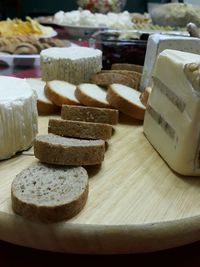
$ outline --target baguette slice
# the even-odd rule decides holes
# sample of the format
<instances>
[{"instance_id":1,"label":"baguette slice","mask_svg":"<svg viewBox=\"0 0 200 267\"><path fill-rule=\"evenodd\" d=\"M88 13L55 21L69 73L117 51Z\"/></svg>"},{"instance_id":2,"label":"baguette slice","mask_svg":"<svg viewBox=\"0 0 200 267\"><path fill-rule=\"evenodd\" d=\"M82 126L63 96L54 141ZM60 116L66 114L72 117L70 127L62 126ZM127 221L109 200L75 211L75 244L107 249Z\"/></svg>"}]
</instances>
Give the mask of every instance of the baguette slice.
<instances>
[{"instance_id":1,"label":"baguette slice","mask_svg":"<svg viewBox=\"0 0 200 267\"><path fill-rule=\"evenodd\" d=\"M72 138L62 137L57 135L51 134L43 135L37 136L34 142L34 151L35 157L39 159L41 162L53 164L64 165L96 165L101 164L104 159L105 147L105 141L101 140L83 140Z\"/></svg>"},{"instance_id":2,"label":"baguette slice","mask_svg":"<svg viewBox=\"0 0 200 267\"><path fill-rule=\"evenodd\" d=\"M112 126L108 124L98 123L89 122L75 121L70 120L54 119L50 119L49 122L48 128L48 132L51 133L58 135L67 137L71 137L83 139L98 139L107 140L111 138L112 134Z\"/></svg>"},{"instance_id":3,"label":"baguette slice","mask_svg":"<svg viewBox=\"0 0 200 267\"><path fill-rule=\"evenodd\" d=\"M67 167L55 166L39 163L37 163L21 171L15 178L12 183L11 190L12 207L14 212L29 219L48 223L53 222L57 222L61 220L69 219L79 213L85 205L88 197L88 175L86 171L83 167Z\"/></svg>"},{"instance_id":4,"label":"baguette slice","mask_svg":"<svg viewBox=\"0 0 200 267\"><path fill-rule=\"evenodd\" d=\"M89 83L85 83L78 85L75 92L75 95L79 101L81 103L87 106L98 107L109 108L110 106L107 100L106 99L107 91L101 87L97 85Z\"/></svg>"},{"instance_id":5,"label":"baguette slice","mask_svg":"<svg viewBox=\"0 0 200 267\"><path fill-rule=\"evenodd\" d=\"M54 80L46 83L45 90L45 95L54 103L58 106L62 106L64 104L80 105L80 103L76 97L75 95L76 85L69 83L65 81Z\"/></svg>"},{"instance_id":6,"label":"baguette slice","mask_svg":"<svg viewBox=\"0 0 200 267\"><path fill-rule=\"evenodd\" d=\"M124 74L120 73L108 73L100 72L92 76L91 81L93 83L102 86L109 86L110 84L117 83L121 84L134 88L136 87L136 83L135 80L128 76Z\"/></svg>"},{"instance_id":7,"label":"baguette slice","mask_svg":"<svg viewBox=\"0 0 200 267\"><path fill-rule=\"evenodd\" d=\"M83 121L87 122L104 123L114 125L118 123L119 115L119 114L118 110L114 109L103 108L91 107L79 106L67 105L63 105L61 111L61 118L65 120Z\"/></svg>"},{"instance_id":8,"label":"baguette slice","mask_svg":"<svg viewBox=\"0 0 200 267\"><path fill-rule=\"evenodd\" d=\"M143 120L146 108L141 102L139 96L140 98L140 92L132 88L119 84L113 84L111 85L110 85L108 90L107 97L108 102L114 107L120 110L121 112L126 114L134 118L139 120Z\"/></svg>"},{"instance_id":9,"label":"baguette slice","mask_svg":"<svg viewBox=\"0 0 200 267\"><path fill-rule=\"evenodd\" d=\"M53 102L48 99L44 93L44 90L46 83L40 79L32 78L27 78L26 80L30 85L32 89L36 92L37 96L37 107L39 115L47 115L54 114L58 112L60 112L60 107L56 106Z\"/></svg>"}]
</instances>

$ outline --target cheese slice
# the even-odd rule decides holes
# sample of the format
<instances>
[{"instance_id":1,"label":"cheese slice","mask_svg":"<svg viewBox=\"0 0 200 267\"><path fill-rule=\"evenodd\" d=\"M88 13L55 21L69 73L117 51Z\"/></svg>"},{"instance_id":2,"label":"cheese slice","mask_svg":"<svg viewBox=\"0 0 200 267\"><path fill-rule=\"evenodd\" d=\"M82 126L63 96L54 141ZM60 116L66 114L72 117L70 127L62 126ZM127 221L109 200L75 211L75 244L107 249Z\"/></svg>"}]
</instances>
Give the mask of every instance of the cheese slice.
<instances>
[{"instance_id":1,"label":"cheese slice","mask_svg":"<svg viewBox=\"0 0 200 267\"><path fill-rule=\"evenodd\" d=\"M86 82L89 82L93 74L94 74L101 70L102 66L102 51L96 49L84 47L73 46L73 47L64 48L60 48L54 47L43 50L40 54L41 64L41 71L42 79L46 81L57 80L61 80L66 81L73 84L78 84Z\"/></svg>"},{"instance_id":2,"label":"cheese slice","mask_svg":"<svg viewBox=\"0 0 200 267\"><path fill-rule=\"evenodd\" d=\"M172 169L181 174L186 175L200 175L200 91L200 55L172 50L164 50L158 57L153 74L152 92L149 98L143 125L144 133L150 142Z\"/></svg>"},{"instance_id":3,"label":"cheese slice","mask_svg":"<svg viewBox=\"0 0 200 267\"><path fill-rule=\"evenodd\" d=\"M36 135L38 127L37 121L38 117L36 103L37 98L35 94L25 80L17 78L0 76L0 141L0 160L9 158L15 154L16 152L28 149L31 145Z\"/></svg>"},{"instance_id":4,"label":"cheese slice","mask_svg":"<svg viewBox=\"0 0 200 267\"><path fill-rule=\"evenodd\" d=\"M200 54L200 40L199 38L189 37L170 35L157 34L154 34L150 35L148 40L143 71L140 86L140 90L143 91L147 86L151 86L152 84L152 73L157 57L163 50L167 49L171 49L198 54Z\"/></svg>"}]
</instances>

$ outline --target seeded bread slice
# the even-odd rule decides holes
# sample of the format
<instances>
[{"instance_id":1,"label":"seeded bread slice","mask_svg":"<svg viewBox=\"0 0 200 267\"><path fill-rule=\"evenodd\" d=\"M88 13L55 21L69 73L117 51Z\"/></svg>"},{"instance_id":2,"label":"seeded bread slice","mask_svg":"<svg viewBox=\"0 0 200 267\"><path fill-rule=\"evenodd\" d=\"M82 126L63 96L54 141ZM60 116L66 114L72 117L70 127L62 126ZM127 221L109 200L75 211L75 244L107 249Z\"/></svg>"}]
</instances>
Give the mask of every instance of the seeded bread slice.
<instances>
[{"instance_id":1,"label":"seeded bread slice","mask_svg":"<svg viewBox=\"0 0 200 267\"><path fill-rule=\"evenodd\" d=\"M11 190L12 207L14 212L29 219L48 223L53 222L57 222L61 220L69 219L79 213L85 205L88 197L88 191L89 187L88 182L88 175L86 171L83 167L67 167L55 166L39 163L37 163L21 171L15 178L12 183Z\"/></svg>"},{"instance_id":2,"label":"seeded bread slice","mask_svg":"<svg viewBox=\"0 0 200 267\"><path fill-rule=\"evenodd\" d=\"M146 108L141 102L139 96L140 98L140 92L132 88L119 84L113 84L111 85L110 85L108 90L107 97L108 102L114 107L120 110L121 112L126 114L134 118L139 120L143 120Z\"/></svg>"},{"instance_id":3,"label":"seeded bread slice","mask_svg":"<svg viewBox=\"0 0 200 267\"><path fill-rule=\"evenodd\" d=\"M107 92L108 91L103 88L97 85L90 83L85 83L78 85L75 92L75 95L81 104L82 103L83 105L95 107L110 108L110 105L106 99Z\"/></svg>"},{"instance_id":4,"label":"seeded bread slice","mask_svg":"<svg viewBox=\"0 0 200 267\"><path fill-rule=\"evenodd\" d=\"M92 76L91 81L93 83L102 86L108 86L114 83L117 83L132 87L133 88L137 87L136 86L136 81L130 77L124 74L120 73L109 73L99 72Z\"/></svg>"},{"instance_id":5,"label":"seeded bread slice","mask_svg":"<svg viewBox=\"0 0 200 267\"><path fill-rule=\"evenodd\" d=\"M52 134L42 135L37 136L34 142L34 151L35 157L39 159L41 162L53 164L64 165L96 165L101 164L104 159L105 147L105 141L101 140L83 140L73 138L69 138L56 135Z\"/></svg>"},{"instance_id":6,"label":"seeded bread slice","mask_svg":"<svg viewBox=\"0 0 200 267\"><path fill-rule=\"evenodd\" d=\"M58 106L62 106L64 104L80 105L80 103L76 97L75 95L76 85L67 82L65 81L53 80L48 82L47 81L45 88L45 94L52 102Z\"/></svg>"},{"instance_id":7,"label":"seeded bread slice","mask_svg":"<svg viewBox=\"0 0 200 267\"><path fill-rule=\"evenodd\" d=\"M48 132L51 133L58 135L67 137L71 137L85 139L97 139L108 140L112 135L112 126L108 124L98 123L89 122L75 121L70 120L54 119L50 119L49 122L48 128Z\"/></svg>"},{"instance_id":8,"label":"seeded bread slice","mask_svg":"<svg viewBox=\"0 0 200 267\"><path fill-rule=\"evenodd\" d=\"M111 70L126 70L133 71L141 73L143 72L143 66L134 64L120 63L114 63L113 65L112 63Z\"/></svg>"},{"instance_id":9,"label":"seeded bread slice","mask_svg":"<svg viewBox=\"0 0 200 267\"><path fill-rule=\"evenodd\" d=\"M42 79L31 78L27 78L26 80L34 91L36 92L37 96L37 105L38 113L41 115L48 115L60 112L60 107L56 106L53 102L48 99L44 93L44 89L46 84L46 82L41 80Z\"/></svg>"},{"instance_id":10,"label":"seeded bread slice","mask_svg":"<svg viewBox=\"0 0 200 267\"><path fill-rule=\"evenodd\" d=\"M61 111L61 118L67 120L82 121L99 123L103 123L110 124L114 125L118 123L119 115L119 114L118 110L114 109L103 108L91 107L79 106L67 105L63 105Z\"/></svg>"}]
</instances>

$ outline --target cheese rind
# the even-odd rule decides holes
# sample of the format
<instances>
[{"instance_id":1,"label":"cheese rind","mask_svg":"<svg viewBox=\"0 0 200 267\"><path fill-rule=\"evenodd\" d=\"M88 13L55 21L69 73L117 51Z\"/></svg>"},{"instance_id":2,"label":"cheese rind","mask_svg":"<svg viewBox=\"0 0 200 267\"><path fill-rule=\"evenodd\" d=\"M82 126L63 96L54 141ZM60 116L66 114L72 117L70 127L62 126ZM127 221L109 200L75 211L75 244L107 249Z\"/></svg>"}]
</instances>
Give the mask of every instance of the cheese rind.
<instances>
[{"instance_id":1,"label":"cheese rind","mask_svg":"<svg viewBox=\"0 0 200 267\"><path fill-rule=\"evenodd\" d=\"M37 132L38 128L37 120L38 118L36 103L37 98L35 94L25 80L17 78L9 77L5 77L1 76L0 79L0 140L1 138L0 147L0 160L9 158L15 154L16 152L28 149L32 144Z\"/></svg>"},{"instance_id":2,"label":"cheese rind","mask_svg":"<svg viewBox=\"0 0 200 267\"><path fill-rule=\"evenodd\" d=\"M150 142L172 169L183 175L200 175L200 161L199 157L200 149L200 122L199 118L200 110L200 93L193 86L191 82L188 78L185 72L185 67L187 64L194 63L200 65L200 56L195 54L182 52L174 50L165 50L158 57L153 74L152 92L149 98L143 126L145 135ZM200 79L200 72L198 76Z\"/></svg>"},{"instance_id":3,"label":"cheese rind","mask_svg":"<svg viewBox=\"0 0 200 267\"><path fill-rule=\"evenodd\" d=\"M143 71L140 86L140 90L143 91L147 86L151 86L152 84L152 74L155 64L157 57L160 53L166 49L170 49L193 53L198 54L200 54L200 39L198 38L190 37L178 36L174 36L158 34L153 34L151 35L150 35L148 40Z\"/></svg>"},{"instance_id":4,"label":"cheese rind","mask_svg":"<svg viewBox=\"0 0 200 267\"><path fill-rule=\"evenodd\" d=\"M49 48L42 51L40 55L41 67L41 71L42 79L46 81L57 80L63 80L73 84L78 84L86 82L89 82L93 74L94 74L101 70L102 66L102 51L96 49L84 47L79 47L57 48Z\"/></svg>"}]
</instances>

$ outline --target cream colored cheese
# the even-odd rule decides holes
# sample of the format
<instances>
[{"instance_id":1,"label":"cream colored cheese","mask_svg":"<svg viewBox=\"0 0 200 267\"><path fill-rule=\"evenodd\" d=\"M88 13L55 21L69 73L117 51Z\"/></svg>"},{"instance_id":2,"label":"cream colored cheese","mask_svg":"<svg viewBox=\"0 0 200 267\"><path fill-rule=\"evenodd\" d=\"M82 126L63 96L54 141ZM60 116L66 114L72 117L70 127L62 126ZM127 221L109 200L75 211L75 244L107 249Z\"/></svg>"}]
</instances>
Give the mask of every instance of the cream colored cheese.
<instances>
[{"instance_id":1,"label":"cream colored cheese","mask_svg":"<svg viewBox=\"0 0 200 267\"><path fill-rule=\"evenodd\" d=\"M17 152L28 149L31 145L36 135L38 127L37 122L38 117L36 103L36 96L35 94L25 80L17 78L0 76L0 141L0 160L9 158Z\"/></svg>"},{"instance_id":2,"label":"cream colored cheese","mask_svg":"<svg viewBox=\"0 0 200 267\"><path fill-rule=\"evenodd\" d=\"M165 50L159 55L153 74L153 86L151 94L149 98L148 105L144 121L144 132L147 138L150 142L172 169L181 174L186 175L200 175L200 162L199 158L200 144L200 121L199 117L200 111L200 92L194 88L185 73L185 68L186 64L193 63L200 64L200 56L194 54L182 52L174 50Z\"/></svg>"},{"instance_id":3,"label":"cream colored cheese","mask_svg":"<svg viewBox=\"0 0 200 267\"><path fill-rule=\"evenodd\" d=\"M150 36L148 40L146 53L143 71L140 86L140 90L143 91L147 86L151 86L152 82L152 74L157 57L160 53L166 49L172 49L191 53L200 54L200 39L198 38L190 37L178 36L174 36L158 34L154 34Z\"/></svg>"}]
</instances>

